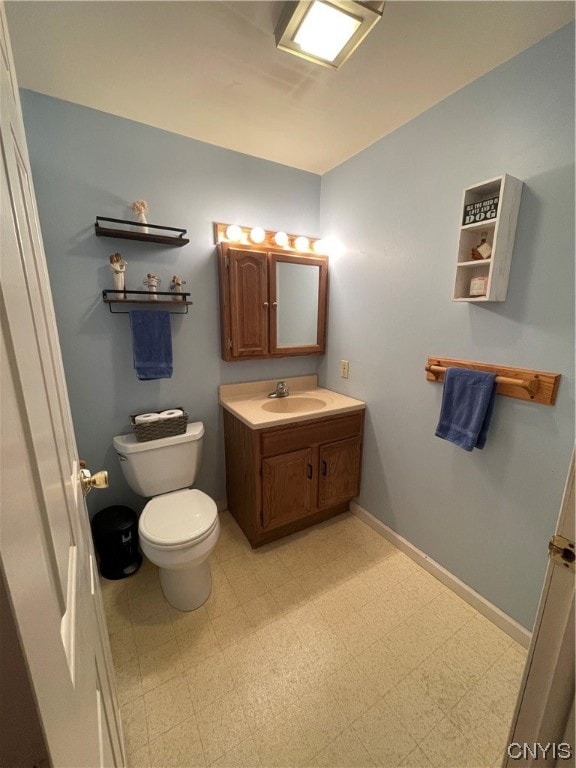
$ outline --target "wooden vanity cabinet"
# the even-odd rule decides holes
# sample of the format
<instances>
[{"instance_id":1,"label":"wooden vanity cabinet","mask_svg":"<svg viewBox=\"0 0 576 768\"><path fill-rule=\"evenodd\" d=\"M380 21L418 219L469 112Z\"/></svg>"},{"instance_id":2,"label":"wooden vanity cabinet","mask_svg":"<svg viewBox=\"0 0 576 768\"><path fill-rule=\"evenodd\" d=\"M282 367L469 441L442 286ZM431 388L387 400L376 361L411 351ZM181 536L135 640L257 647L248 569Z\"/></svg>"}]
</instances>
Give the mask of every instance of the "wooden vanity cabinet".
<instances>
[{"instance_id":1,"label":"wooden vanity cabinet","mask_svg":"<svg viewBox=\"0 0 576 768\"><path fill-rule=\"evenodd\" d=\"M227 494L229 509L253 547L261 545L304 528L348 510L350 501L359 494L360 484L364 410L256 430L251 429L229 412L224 410Z\"/></svg>"}]
</instances>

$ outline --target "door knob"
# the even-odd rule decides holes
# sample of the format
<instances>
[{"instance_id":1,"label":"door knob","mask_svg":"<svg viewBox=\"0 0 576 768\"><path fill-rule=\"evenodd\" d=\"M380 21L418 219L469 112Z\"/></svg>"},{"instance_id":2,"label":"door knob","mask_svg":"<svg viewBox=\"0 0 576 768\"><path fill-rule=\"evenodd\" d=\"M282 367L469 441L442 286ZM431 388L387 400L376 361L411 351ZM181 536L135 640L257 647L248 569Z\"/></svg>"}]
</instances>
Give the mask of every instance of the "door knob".
<instances>
[{"instance_id":1,"label":"door knob","mask_svg":"<svg viewBox=\"0 0 576 768\"><path fill-rule=\"evenodd\" d=\"M92 475L89 469L83 468L79 472L79 478L83 494L85 496L89 493L92 488L104 489L108 487L108 472L105 470L100 471Z\"/></svg>"}]
</instances>

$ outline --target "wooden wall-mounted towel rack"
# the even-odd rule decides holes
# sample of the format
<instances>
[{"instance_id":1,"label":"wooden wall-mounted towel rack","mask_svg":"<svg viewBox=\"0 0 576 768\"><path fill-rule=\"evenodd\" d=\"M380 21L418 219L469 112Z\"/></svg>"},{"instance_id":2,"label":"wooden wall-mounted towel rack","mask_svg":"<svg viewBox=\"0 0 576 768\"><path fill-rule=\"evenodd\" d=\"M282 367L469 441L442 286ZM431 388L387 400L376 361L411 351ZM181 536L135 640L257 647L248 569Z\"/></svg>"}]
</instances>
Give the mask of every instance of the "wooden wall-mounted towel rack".
<instances>
[{"instance_id":1,"label":"wooden wall-mounted towel rack","mask_svg":"<svg viewBox=\"0 0 576 768\"><path fill-rule=\"evenodd\" d=\"M528 369L524 369L455 359L450 359L438 357L429 357L425 369L427 373L427 380L442 382L447 368L452 367L458 367L492 373L496 374L497 394L547 405L554 405L559 384L561 374Z\"/></svg>"}]
</instances>

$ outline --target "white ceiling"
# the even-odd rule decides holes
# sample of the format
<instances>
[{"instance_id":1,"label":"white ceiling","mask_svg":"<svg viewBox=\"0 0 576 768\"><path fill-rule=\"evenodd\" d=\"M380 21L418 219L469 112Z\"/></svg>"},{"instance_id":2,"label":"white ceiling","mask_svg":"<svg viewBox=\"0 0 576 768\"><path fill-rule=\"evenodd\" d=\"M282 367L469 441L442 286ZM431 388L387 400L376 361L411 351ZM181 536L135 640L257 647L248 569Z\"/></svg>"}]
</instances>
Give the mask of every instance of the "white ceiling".
<instances>
[{"instance_id":1,"label":"white ceiling","mask_svg":"<svg viewBox=\"0 0 576 768\"><path fill-rule=\"evenodd\" d=\"M283 2L254 1L108 2L17 1L5 3L20 86L237 151L322 174L480 76L574 19L574 2L499 0L494 1L387 0L382 19L340 71L329 70L274 48L274 30Z\"/></svg>"}]
</instances>

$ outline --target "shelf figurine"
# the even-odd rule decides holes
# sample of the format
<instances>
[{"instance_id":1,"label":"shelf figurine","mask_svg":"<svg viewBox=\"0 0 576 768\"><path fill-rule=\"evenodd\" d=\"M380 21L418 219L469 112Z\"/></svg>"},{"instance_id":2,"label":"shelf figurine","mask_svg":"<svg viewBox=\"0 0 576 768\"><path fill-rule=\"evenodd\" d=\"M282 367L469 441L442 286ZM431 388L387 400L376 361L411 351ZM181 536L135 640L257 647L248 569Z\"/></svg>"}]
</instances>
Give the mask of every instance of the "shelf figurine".
<instances>
[{"instance_id":1,"label":"shelf figurine","mask_svg":"<svg viewBox=\"0 0 576 768\"><path fill-rule=\"evenodd\" d=\"M114 287L115 291L125 291L125 272L127 263L123 258L120 253L115 253L109 256L110 268L113 271ZM121 299L125 298L125 296L117 296L117 298Z\"/></svg>"},{"instance_id":2,"label":"shelf figurine","mask_svg":"<svg viewBox=\"0 0 576 768\"><path fill-rule=\"evenodd\" d=\"M174 291L174 295L171 300L177 301L184 300L184 297L180 294L182 294L182 286L187 283L179 277L174 275L170 284L170 290Z\"/></svg>"},{"instance_id":3,"label":"shelf figurine","mask_svg":"<svg viewBox=\"0 0 576 768\"><path fill-rule=\"evenodd\" d=\"M480 260L489 259L491 255L492 249L490 245L487 241L488 232L482 232L480 236L481 240L479 245L471 249L471 260Z\"/></svg>"},{"instance_id":4,"label":"shelf figurine","mask_svg":"<svg viewBox=\"0 0 576 768\"><path fill-rule=\"evenodd\" d=\"M131 206L131 210L136 214L138 222L145 224L147 223L146 214L148 210L148 205L146 201L142 200L135 200ZM138 227L138 231L145 233L148 233L148 227L144 226L145 227Z\"/></svg>"},{"instance_id":5,"label":"shelf figurine","mask_svg":"<svg viewBox=\"0 0 576 768\"><path fill-rule=\"evenodd\" d=\"M150 273L148 273L143 283L147 287L150 294L148 300L157 301L156 290L161 281L157 276Z\"/></svg>"}]
</instances>

